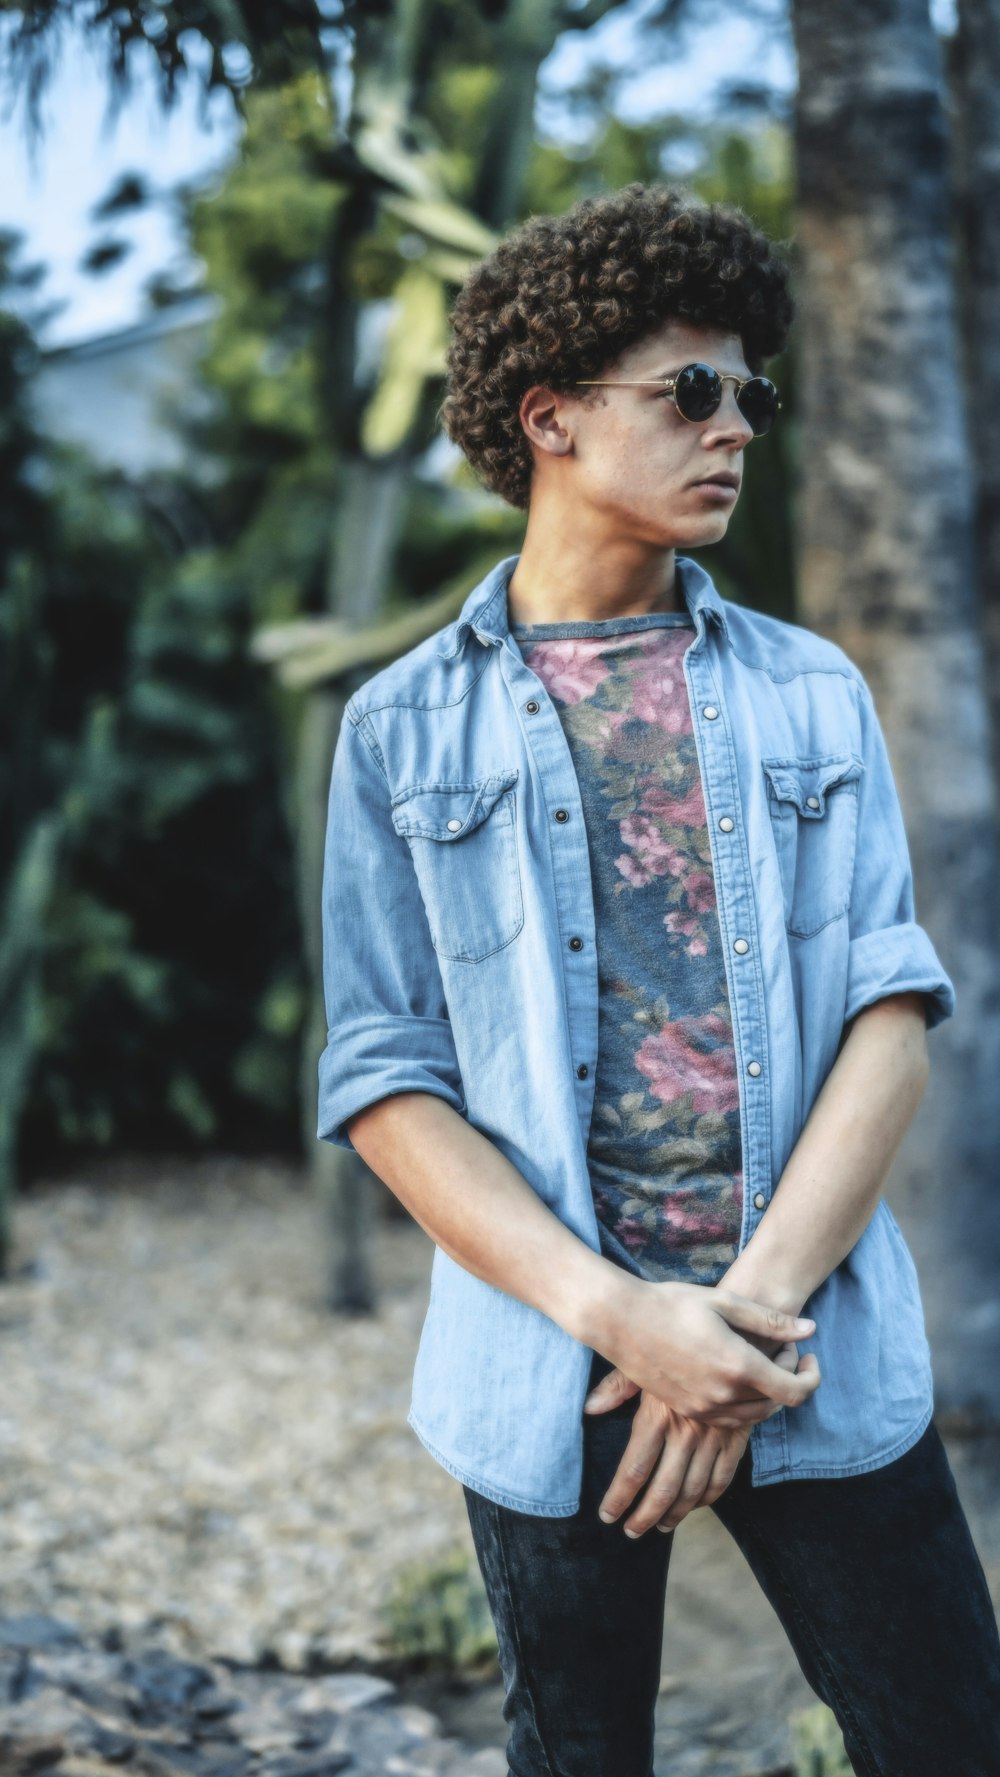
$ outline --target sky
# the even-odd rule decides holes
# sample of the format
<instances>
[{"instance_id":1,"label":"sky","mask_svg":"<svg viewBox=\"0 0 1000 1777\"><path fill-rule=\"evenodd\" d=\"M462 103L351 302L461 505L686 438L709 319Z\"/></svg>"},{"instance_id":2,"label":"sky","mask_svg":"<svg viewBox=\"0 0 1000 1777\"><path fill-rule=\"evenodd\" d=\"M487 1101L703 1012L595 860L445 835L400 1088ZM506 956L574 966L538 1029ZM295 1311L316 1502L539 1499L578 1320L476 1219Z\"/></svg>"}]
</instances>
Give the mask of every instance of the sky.
<instances>
[{"instance_id":1,"label":"sky","mask_svg":"<svg viewBox=\"0 0 1000 1777\"><path fill-rule=\"evenodd\" d=\"M216 93L206 102L197 82L183 82L175 107L165 114L157 99L151 63L134 62L134 90L112 123L107 120L107 82L92 34L71 23L65 33L61 57L42 104L43 136L32 153L20 95L0 97L0 228L23 232L22 262L42 261L49 267L38 298L63 307L36 330L43 347L69 344L128 327L149 311L143 288L150 275L168 272L179 284L195 279L199 266L186 253L168 203L155 205L111 229L93 221L91 212L123 172L138 171L162 194L181 181L211 184L237 149L241 125L226 94ZM573 127L558 94L600 61L620 72L616 109L632 121L669 108L694 118L706 114L718 83L752 73L753 79L787 95L794 85L794 54L784 32L765 33L741 16L722 24L710 17L666 63L652 68L642 29L652 0L633 0L587 32L565 32L540 70L537 120L543 134L572 137ZM81 257L97 239L114 232L132 241L134 250L101 278L80 271ZM931 0L938 28L949 28L953 0ZM193 62L201 46L191 41Z\"/></svg>"}]
</instances>

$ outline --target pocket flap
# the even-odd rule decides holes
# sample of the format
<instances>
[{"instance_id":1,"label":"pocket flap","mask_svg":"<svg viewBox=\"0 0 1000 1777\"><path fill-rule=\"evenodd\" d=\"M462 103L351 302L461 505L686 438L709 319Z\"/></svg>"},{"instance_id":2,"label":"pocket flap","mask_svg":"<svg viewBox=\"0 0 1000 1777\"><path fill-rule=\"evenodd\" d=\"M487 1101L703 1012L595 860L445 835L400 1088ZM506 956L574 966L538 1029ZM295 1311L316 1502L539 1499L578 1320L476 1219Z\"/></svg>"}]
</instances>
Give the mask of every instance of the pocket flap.
<instances>
[{"instance_id":1,"label":"pocket flap","mask_svg":"<svg viewBox=\"0 0 1000 1777\"><path fill-rule=\"evenodd\" d=\"M857 755L847 754L816 759L762 759L762 765L770 787L770 793L778 800L792 803L805 819L821 819L826 812L826 793L838 785L860 778L864 763Z\"/></svg>"},{"instance_id":2,"label":"pocket flap","mask_svg":"<svg viewBox=\"0 0 1000 1777\"><path fill-rule=\"evenodd\" d=\"M392 803L391 816L394 828L401 835L417 835L447 842L461 839L477 827L489 816L500 797L515 784L519 774L516 767L486 778L459 784L417 785L399 793Z\"/></svg>"}]
</instances>

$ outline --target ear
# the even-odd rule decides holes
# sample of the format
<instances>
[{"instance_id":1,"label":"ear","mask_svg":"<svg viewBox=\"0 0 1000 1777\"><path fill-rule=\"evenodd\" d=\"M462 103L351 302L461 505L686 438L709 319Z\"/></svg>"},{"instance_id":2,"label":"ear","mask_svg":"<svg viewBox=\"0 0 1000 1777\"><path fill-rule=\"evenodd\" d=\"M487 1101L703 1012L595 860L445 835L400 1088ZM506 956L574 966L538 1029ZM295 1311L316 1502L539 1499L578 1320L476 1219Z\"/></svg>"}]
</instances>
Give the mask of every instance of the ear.
<instances>
[{"instance_id":1,"label":"ear","mask_svg":"<svg viewBox=\"0 0 1000 1777\"><path fill-rule=\"evenodd\" d=\"M519 416L524 430L532 445L550 455L561 456L570 454L573 448L572 432L568 423L568 398L551 390L544 385L532 385L523 396L519 405Z\"/></svg>"}]
</instances>

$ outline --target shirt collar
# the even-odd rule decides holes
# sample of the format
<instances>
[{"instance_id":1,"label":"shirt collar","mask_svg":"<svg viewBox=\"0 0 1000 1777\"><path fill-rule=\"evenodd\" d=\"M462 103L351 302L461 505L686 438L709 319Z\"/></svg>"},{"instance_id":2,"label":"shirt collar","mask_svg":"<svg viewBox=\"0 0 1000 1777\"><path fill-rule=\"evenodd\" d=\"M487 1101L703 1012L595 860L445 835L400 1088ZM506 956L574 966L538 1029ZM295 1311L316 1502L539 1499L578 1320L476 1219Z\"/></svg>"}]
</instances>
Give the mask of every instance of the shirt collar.
<instances>
[{"instance_id":1,"label":"shirt collar","mask_svg":"<svg viewBox=\"0 0 1000 1777\"><path fill-rule=\"evenodd\" d=\"M510 638L507 605L507 587L520 558L518 553L502 559L468 594L457 617L445 628L443 641L437 652L448 660L461 653L471 634L484 645L505 644ZM707 621L714 621L725 638L730 641L725 602L706 570L690 558L677 554L675 564L681 596L699 631Z\"/></svg>"}]
</instances>

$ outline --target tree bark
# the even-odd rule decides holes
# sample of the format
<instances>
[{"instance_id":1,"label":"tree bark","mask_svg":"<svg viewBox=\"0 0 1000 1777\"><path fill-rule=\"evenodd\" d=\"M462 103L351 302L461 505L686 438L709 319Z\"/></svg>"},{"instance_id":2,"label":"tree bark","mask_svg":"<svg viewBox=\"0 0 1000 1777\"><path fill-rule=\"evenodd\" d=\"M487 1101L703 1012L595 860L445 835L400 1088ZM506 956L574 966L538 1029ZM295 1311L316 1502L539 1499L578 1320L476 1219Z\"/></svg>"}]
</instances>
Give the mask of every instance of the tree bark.
<instances>
[{"instance_id":1,"label":"tree bark","mask_svg":"<svg viewBox=\"0 0 1000 1777\"><path fill-rule=\"evenodd\" d=\"M975 538L983 603L987 674L991 708L994 773L1000 784L1000 324L1000 4L1000 0L959 0L957 30L947 42L951 104L952 174L958 257L960 332L971 444L975 511Z\"/></svg>"},{"instance_id":2,"label":"tree bark","mask_svg":"<svg viewBox=\"0 0 1000 1777\"><path fill-rule=\"evenodd\" d=\"M1000 1249L1000 1091L1000 977L995 794L974 545L974 500L957 326L946 117L939 46L923 0L797 0L792 10L800 71L795 116L798 180L800 427L802 487L797 518L800 619L840 643L868 677L884 727L910 838L918 912L956 985L957 1013L931 1037L932 1077L886 1190L918 1263L934 1367L937 1414L1000 1419L1000 1310L995 1289Z\"/></svg>"}]
</instances>

